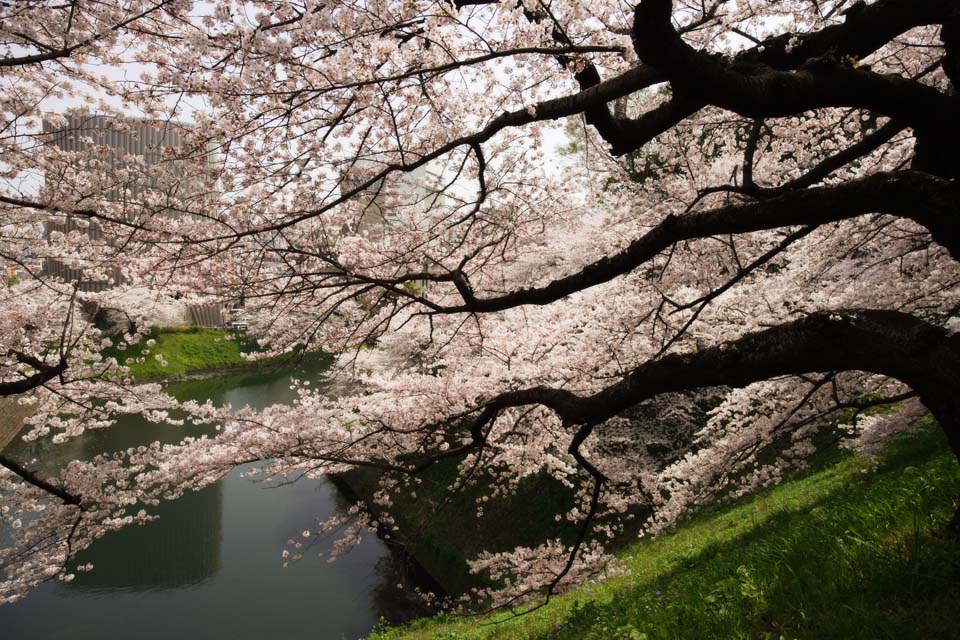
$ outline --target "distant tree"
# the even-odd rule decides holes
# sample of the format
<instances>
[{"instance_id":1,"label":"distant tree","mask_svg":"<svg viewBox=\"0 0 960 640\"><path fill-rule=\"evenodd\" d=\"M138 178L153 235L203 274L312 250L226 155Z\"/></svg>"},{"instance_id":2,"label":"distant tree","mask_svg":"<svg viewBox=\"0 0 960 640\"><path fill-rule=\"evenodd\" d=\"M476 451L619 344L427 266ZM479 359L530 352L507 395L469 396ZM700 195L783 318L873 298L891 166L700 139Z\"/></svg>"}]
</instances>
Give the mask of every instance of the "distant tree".
<instances>
[{"instance_id":1,"label":"distant tree","mask_svg":"<svg viewBox=\"0 0 960 640\"><path fill-rule=\"evenodd\" d=\"M40 478L23 461L4 460L2 520L13 529L12 545L0 552L0 599L14 599L44 579L66 577L71 556L104 532L149 517L141 507L217 481L242 462L268 461L261 474L324 474L367 465L384 471L377 512L388 528L390 500L438 460L459 459L458 489L480 468L495 480L490 499L515 491L521 478L548 473L574 490L577 505L562 516L579 526L577 539L475 558L471 568L513 578L485 601L501 605L545 596L602 572L611 559L605 548L638 513L650 533L662 531L693 506L776 482L787 469L802 466L820 443L836 441L869 452L929 411L960 454L959 224L960 16L955 0L609 1L212 2L72 2L10 2L0 8L3 102L0 256L28 267L27 253L69 262L89 278L107 278L107 265L123 264L124 286L243 305L266 356L300 347L335 352L339 395L303 386L298 403L259 411L177 404L157 387L133 385L122 363L100 355L105 338L77 309L112 305L118 291L86 292L35 269L16 286L0 288L0 392L37 404L28 437L54 432L59 440L108 424L116 412L143 411L149 418L224 422L219 436L70 464L58 478ZM196 166L208 188L171 193L172 170L143 189L118 191L117 181L138 180L135 160L120 177L106 157L92 164L47 143L37 123L57 98L82 111L190 122L181 147L162 151L171 161L212 156ZM706 388L723 392L706 423L676 430L669 460L638 455L637 428L624 414L641 406L670 411L669 394ZM580 156L558 165L543 149L562 118L581 123ZM43 233L68 218L103 232ZM124 311L146 319L148 303Z\"/></svg>"}]
</instances>

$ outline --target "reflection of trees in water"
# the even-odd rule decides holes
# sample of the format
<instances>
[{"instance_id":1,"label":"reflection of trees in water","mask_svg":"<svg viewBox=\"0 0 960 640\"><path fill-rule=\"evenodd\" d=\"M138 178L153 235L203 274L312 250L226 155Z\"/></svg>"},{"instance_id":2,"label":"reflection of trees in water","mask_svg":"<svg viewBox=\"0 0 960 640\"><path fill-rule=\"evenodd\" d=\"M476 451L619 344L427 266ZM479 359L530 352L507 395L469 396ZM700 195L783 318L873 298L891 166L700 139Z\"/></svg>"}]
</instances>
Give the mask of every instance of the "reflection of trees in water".
<instances>
[{"instance_id":1,"label":"reflection of trees in water","mask_svg":"<svg viewBox=\"0 0 960 640\"><path fill-rule=\"evenodd\" d=\"M76 563L93 563L94 571L87 573L78 573L70 587L101 589L133 589L174 588L198 583L216 575L221 567L221 556L223 493L222 482L196 492L186 493L178 500L161 504L150 512L160 516L160 520L141 526L128 527L109 534L77 556Z\"/></svg>"},{"instance_id":2,"label":"reflection of trees in water","mask_svg":"<svg viewBox=\"0 0 960 640\"><path fill-rule=\"evenodd\" d=\"M373 569L380 578L371 592L371 603L373 610L393 625L436 613L416 592L417 588L425 592L442 593L440 587L410 555L396 545L388 544L389 552L380 558Z\"/></svg>"}]
</instances>

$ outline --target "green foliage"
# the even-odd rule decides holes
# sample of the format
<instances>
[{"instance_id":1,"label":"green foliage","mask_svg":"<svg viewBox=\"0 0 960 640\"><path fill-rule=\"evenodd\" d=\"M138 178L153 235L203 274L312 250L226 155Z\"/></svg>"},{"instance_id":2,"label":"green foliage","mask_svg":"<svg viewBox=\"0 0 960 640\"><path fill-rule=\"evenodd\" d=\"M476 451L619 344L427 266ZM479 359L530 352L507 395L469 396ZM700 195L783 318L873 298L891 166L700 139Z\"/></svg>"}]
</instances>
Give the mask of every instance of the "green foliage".
<instances>
[{"instance_id":1,"label":"green foliage","mask_svg":"<svg viewBox=\"0 0 960 640\"><path fill-rule=\"evenodd\" d=\"M548 605L516 619L505 613L491 619L442 617L378 633L376 639L452 638L463 639L639 640L721 638L754 638L763 640L945 638L960 638L954 619L960 600L960 555L957 541L941 533L954 510L954 498L960 491L960 469L934 424L917 435L898 441L876 465L850 455L831 466L792 479L747 501L706 511L668 535L634 545L621 556L629 574L555 598Z\"/></svg>"},{"instance_id":2,"label":"green foliage","mask_svg":"<svg viewBox=\"0 0 960 640\"><path fill-rule=\"evenodd\" d=\"M150 337L157 343L149 347L146 340L122 350L115 346L106 350L105 355L116 357L119 362L129 364L132 374L139 380L181 374L193 371L243 366L250 363L239 355L257 350L256 344L229 332L198 327L154 329ZM159 353L168 363L165 367L155 358ZM143 357L143 363L134 362Z\"/></svg>"}]
</instances>

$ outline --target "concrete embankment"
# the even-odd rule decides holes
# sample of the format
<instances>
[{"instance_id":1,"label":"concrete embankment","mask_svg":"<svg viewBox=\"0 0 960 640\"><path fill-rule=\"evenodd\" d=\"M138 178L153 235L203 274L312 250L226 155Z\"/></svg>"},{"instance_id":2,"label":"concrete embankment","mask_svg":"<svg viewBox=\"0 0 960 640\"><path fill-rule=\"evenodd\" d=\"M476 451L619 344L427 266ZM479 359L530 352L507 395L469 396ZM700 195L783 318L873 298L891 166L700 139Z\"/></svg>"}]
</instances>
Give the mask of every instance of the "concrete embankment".
<instances>
[{"instance_id":1,"label":"concrete embankment","mask_svg":"<svg viewBox=\"0 0 960 640\"><path fill-rule=\"evenodd\" d=\"M204 369L190 370L180 373L160 376L136 377L135 382L140 383L151 383L158 382L173 383L186 382L249 373L268 373L280 367L262 363L255 362L248 364Z\"/></svg>"},{"instance_id":2,"label":"concrete embankment","mask_svg":"<svg viewBox=\"0 0 960 640\"><path fill-rule=\"evenodd\" d=\"M441 598L451 595L460 595L459 587L444 580L444 575L435 573L413 553L414 549L402 536L398 537L378 527L377 534L390 549L396 558L402 562L413 583ZM352 502L359 502L363 496L357 491L366 491L365 481L369 481L369 477L363 478L364 474L357 470L352 470L345 473L326 476L343 496ZM437 612L418 600L418 605L423 609L418 612L418 617L428 616ZM364 502L368 509L375 507L371 501ZM374 508L373 516L378 518L378 512ZM427 557L426 562L430 563L431 558Z\"/></svg>"},{"instance_id":3,"label":"concrete embankment","mask_svg":"<svg viewBox=\"0 0 960 640\"><path fill-rule=\"evenodd\" d=\"M21 396L15 396L11 397L0 397L0 451L3 451L12 440L17 436L23 425L23 421L32 414L34 409L32 405L21 405L16 400Z\"/></svg>"},{"instance_id":4,"label":"concrete embankment","mask_svg":"<svg viewBox=\"0 0 960 640\"><path fill-rule=\"evenodd\" d=\"M459 471L459 461L451 459L439 462L419 475L415 490L399 490L394 493L390 513L400 530L389 532L392 540L400 544L449 595L455 596L469 592L472 588L490 586L490 579L470 573L468 560L486 551L494 553L535 546L539 540L559 538L572 540L577 532L575 525L565 520L557 522L556 515L570 510L573 498L570 490L548 475L540 474L522 481L512 496L486 501L482 498L489 493L491 479L478 473L474 477L478 483L451 490ZM372 498L379 489L380 472L371 468L359 468L337 476L336 481L344 493L362 501L378 520L383 519ZM478 506L483 503L484 515L478 515Z\"/></svg>"}]
</instances>

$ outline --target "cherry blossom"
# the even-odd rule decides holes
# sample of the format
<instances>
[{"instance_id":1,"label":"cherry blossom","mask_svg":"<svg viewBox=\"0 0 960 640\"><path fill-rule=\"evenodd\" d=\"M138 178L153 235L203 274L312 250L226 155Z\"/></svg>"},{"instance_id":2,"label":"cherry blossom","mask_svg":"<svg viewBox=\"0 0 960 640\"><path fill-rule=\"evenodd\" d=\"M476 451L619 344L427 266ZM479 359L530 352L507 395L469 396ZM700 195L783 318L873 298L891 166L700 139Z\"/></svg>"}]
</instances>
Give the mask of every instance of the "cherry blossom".
<instances>
[{"instance_id":1,"label":"cherry blossom","mask_svg":"<svg viewBox=\"0 0 960 640\"><path fill-rule=\"evenodd\" d=\"M34 408L23 437L63 442L130 412L173 424L217 423L219 433L72 463L51 478L35 471L31 462L2 459L0 518L14 541L0 552L0 601L13 601L46 579L69 579L74 554L111 530L150 519L149 506L217 481L241 464L261 460L260 476L322 475L367 465L383 472L373 504L356 505L338 553L371 530L396 535L395 497L416 495L419 477L439 460L456 459L461 472L451 492L486 476L477 506L517 493L522 479L545 473L571 490L572 504L556 517L576 524L577 538L475 557L469 566L504 585L474 597L491 606L533 601L615 570L610 544L628 535L661 533L698 506L775 483L829 441L870 453L930 412L960 453L959 235L956 224L960 18L951 0L613 1L554 2L428 1L315 2L144 0L81 2L9 4L0 9L0 254L22 277L0 290L0 392ZM336 356L325 385L297 384L297 401L260 410L175 401L157 384L138 384L108 346L150 345L150 326L176 302L240 307L260 348L249 360L318 349ZM119 157L104 136L130 136L135 122L172 132L142 156ZM97 114L98 128L69 152L51 140L75 118ZM292 535L282 560L296 559L317 535L348 523L337 520ZM106 309L127 320L114 336L91 320Z\"/></svg>"}]
</instances>

